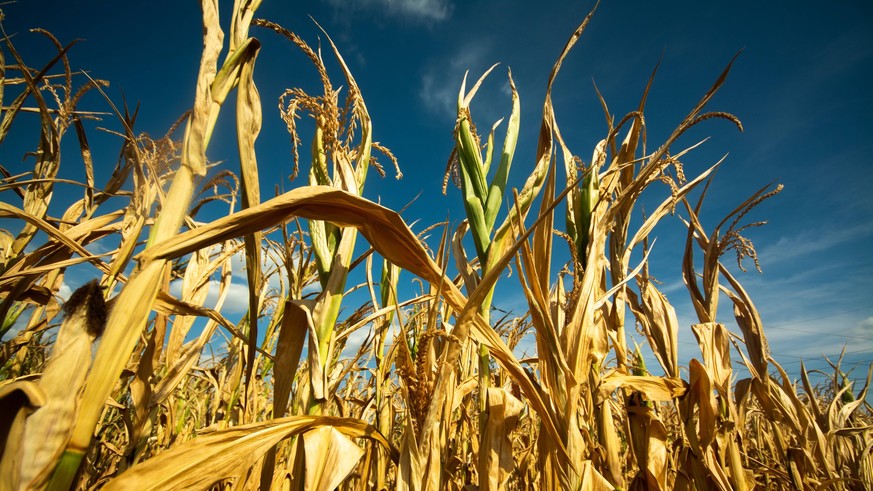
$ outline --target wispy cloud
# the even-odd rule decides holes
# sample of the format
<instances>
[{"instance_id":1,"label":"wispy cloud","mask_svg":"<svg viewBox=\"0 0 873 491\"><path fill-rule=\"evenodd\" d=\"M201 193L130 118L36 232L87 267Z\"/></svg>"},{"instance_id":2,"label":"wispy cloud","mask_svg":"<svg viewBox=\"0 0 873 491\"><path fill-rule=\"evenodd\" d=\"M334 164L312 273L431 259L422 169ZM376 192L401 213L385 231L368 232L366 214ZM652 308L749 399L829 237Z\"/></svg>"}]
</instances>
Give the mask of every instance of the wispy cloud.
<instances>
[{"instance_id":1,"label":"wispy cloud","mask_svg":"<svg viewBox=\"0 0 873 491\"><path fill-rule=\"evenodd\" d=\"M841 228L824 228L808 229L790 237L782 237L772 245L761 248L759 256L765 264L774 264L796 259L816 252L825 251L837 245L867 237L873 234L873 222L866 222L849 227Z\"/></svg>"},{"instance_id":2,"label":"wispy cloud","mask_svg":"<svg viewBox=\"0 0 873 491\"><path fill-rule=\"evenodd\" d=\"M465 46L461 51L449 57L428 63L421 78L421 83L418 95L424 107L428 110L436 114L454 119L457 109L458 92L463 75L468 68L474 70L483 65L486 55L486 50L482 45ZM471 85L475 80L467 82Z\"/></svg>"},{"instance_id":3,"label":"wispy cloud","mask_svg":"<svg viewBox=\"0 0 873 491\"><path fill-rule=\"evenodd\" d=\"M395 17L405 21L430 22L444 21L450 17L452 10L452 4L447 0L326 0L331 6L346 13L364 10L378 11L379 13Z\"/></svg>"},{"instance_id":4,"label":"wispy cloud","mask_svg":"<svg viewBox=\"0 0 873 491\"><path fill-rule=\"evenodd\" d=\"M422 71L418 95L423 107L442 121L455 122L459 92L465 73L467 73L466 88L469 91L477 81L496 61L493 56L494 51L489 41L485 40L469 42L439 58L429 60ZM499 65L489 76L475 96L472 113L477 124L486 124L488 128L499 119L507 117L511 108L510 101L511 92L506 65Z\"/></svg>"},{"instance_id":5,"label":"wispy cloud","mask_svg":"<svg viewBox=\"0 0 873 491\"><path fill-rule=\"evenodd\" d=\"M859 311L838 313L805 320L801 319L791 323L770 325L766 330L767 337L773 351L779 354L818 360L822 356L835 357L845 348L848 354L867 353L868 358L873 351L873 334L870 329L873 318L858 316Z\"/></svg>"},{"instance_id":6,"label":"wispy cloud","mask_svg":"<svg viewBox=\"0 0 873 491\"><path fill-rule=\"evenodd\" d=\"M457 97L456 93L449 84L442 80L437 79L436 70L429 70L422 76L421 83L421 87L419 91L419 96L425 108L442 116L451 117L454 112L453 107L456 106Z\"/></svg>"}]
</instances>

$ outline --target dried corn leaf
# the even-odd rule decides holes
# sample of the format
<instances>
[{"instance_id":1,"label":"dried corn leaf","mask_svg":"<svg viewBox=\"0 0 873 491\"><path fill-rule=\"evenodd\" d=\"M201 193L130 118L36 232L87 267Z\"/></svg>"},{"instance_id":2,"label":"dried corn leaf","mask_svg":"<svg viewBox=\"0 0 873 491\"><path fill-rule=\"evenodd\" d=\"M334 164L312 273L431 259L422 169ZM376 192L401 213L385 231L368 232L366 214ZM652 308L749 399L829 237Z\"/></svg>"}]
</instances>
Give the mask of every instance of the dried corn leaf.
<instances>
[{"instance_id":1,"label":"dried corn leaf","mask_svg":"<svg viewBox=\"0 0 873 491\"><path fill-rule=\"evenodd\" d=\"M733 491L734 489L731 485L728 476L715 451L711 446L703 451L701 461L710 473L710 477L720 491Z\"/></svg>"},{"instance_id":2,"label":"dried corn leaf","mask_svg":"<svg viewBox=\"0 0 873 491\"><path fill-rule=\"evenodd\" d=\"M692 330L696 337L708 372L720 394L727 397L730 389L730 379L732 371L730 356L730 347L729 334L726 328L720 323L712 322L692 325Z\"/></svg>"},{"instance_id":3,"label":"dried corn leaf","mask_svg":"<svg viewBox=\"0 0 873 491\"><path fill-rule=\"evenodd\" d=\"M52 225L44 220L23 210L8 204L0 200L0 218L12 218L21 220L27 223L33 227L35 232L37 230L44 232L51 238L67 247L72 251L85 258L96 260L94 256L76 241L70 239L69 236L62 232ZM14 246L12 248L13 257L15 255Z\"/></svg>"},{"instance_id":4,"label":"dried corn leaf","mask_svg":"<svg viewBox=\"0 0 873 491\"><path fill-rule=\"evenodd\" d=\"M685 426L685 431L695 452L700 455L706 450L715 438L716 422L716 403L710 377L705 366L696 359L692 359L689 363L689 386L683 401L684 410L682 415ZM698 406L697 418L694 417L694 405Z\"/></svg>"},{"instance_id":5,"label":"dried corn leaf","mask_svg":"<svg viewBox=\"0 0 873 491\"><path fill-rule=\"evenodd\" d=\"M602 396L607 397L616 389L620 387L630 390L642 393L647 400L654 401L669 401L675 398L679 397L685 393L684 383L681 379L664 377L646 376L622 375L618 373L613 373L606 376L602 381L599 389Z\"/></svg>"},{"instance_id":6,"label":"dried corn leaf","mask_svg":"<svg viewBox=\"0 0 873 491\"><path fill-rule=\"evenodd\" d=\"M211 275L219 263L209 261L215 246L211 246L194 252L189 259L183 275L181 289L181 300L186 303L197 306L203 305L207 297ZM173 322L166 349L166 363L171 366L175 364L180 354L180 350L196 317L180 315Z\"/></svg>"},{"instance_id":7,"label":"dried corn leaf","mask_svg":"<svg viewBox=\"0 0 873 491\"><path fill-rule=\"evenodd\" d=\"M652 350L667 375L671 377L678 377L678 320L675 310L662 293L656 288L654 284L643 277L638 276L637 281L641 294L642 299L638 298L633 291L627 290L630 308L640 324Z\"/></svg>"},{"instance_id":8,"label":"dried corn leaf","mask_svg":"<svg viewBox=\"0 0 873 491\"><path fill-rule=\"evenodd\" d=\"M358 445L338 430L330 426L323 426L303 434L303 443L305 451L305 471L304 490L309 491L330 491L335 489L348 475L354 468L364 452Z\"/></svg>"},{"instance_id":9,"label":"dried corn leaf","mask_svg":"<svg viewBox=\"0 0 873 491\"><path fill-rule=\"evenodd\" d=\"M646 434L648 438L648 450L646 471L650 489L654 488L653 484L657 482L657 489L664 491L668 490L667 479L670 464L667 443L667 431L663 422L655 416L651 418L646 430Z\"/></svg>"},{"instance_id":10,"label":"dried corn leaf","mask_svg":"<svg viewBox=\"0 0 873 491\"><path fill-rule=\"evenodd\" d=\"M768 371L769 346L763 330L763 323L755 306L747 292L726 268L721 267L721 273L729 282L736 293L727 291L728 296L734 304L734 315L741 330L747 351L751 360L751 365L749 369L753 376L761 380L766 379Z\"/></svg>"},{"instance_id":11,"label":"dried corn leaf","mask_svg":"<svg viewBox=\"0 0 873 491\"><path fill-rule=\"evenodd\" d=\"M324 426L330 426L348 436L356 438L369 438L389 450L390 444L376 429L361 420L322 416L296 416L245 425L215 432L192 440L160 454L128 470L109 482L104 489L109 491L136 489L141 491L175 489L206 489L214 483L237 476L257 463L268 450L280 441L293 435Z\"/></svg>"},{"instance_id":12,"label":"dried corn leaf","mask_svg":"<svg viewBox=\"0 0 873 491\"><path fill-rule=\"evenodd\" d=\"M275 358L276 362L273 373L274 381L273 417L283 417L290 395L292 386L298 367L306 335L312 325L312 318L310 313L311 305L304 301L298 301L286 300L277 343Z\"/></svg>"},{"instance_id":13,"label":"dried corn leaf","mask_svg":"<svg viewBox=\"0 0 873 491\"><path fill-rule=\"evenodd\" d=\"M616 488L596 469L591 460L585 460L578 466L581 470L581 475L579 491L610 491Z\"/></svg>"},{"instance_id":14,"label":"dried corn leaf","mask_svg":"<svg viewBox=\"0 0 873 491\"><path fill-rule=\"evenodd\" d=\"M261 128L262 119L260 98L253 77L254 66L261 44L254 38L246 40L240 51L244 53L239 60L240 66L238 75L237 104L236 109L237 135L240 163L240 172L242 184L242 209L247 208L260 203L260 194L257 162L254 145ZM246 384L249 383L253 372L258 334L258 322L260 303L260 291L262 279L261 270L261 232L257 231L244 237L245 246L246 272L249 295L248 324L248 351L246 359Z\"/></svg>"},{"instance_id":15,"label":"dried corn leaf","mask_svg":"<svg viewBox=\"0 0 873 491\"><path fill-rule=\"evenodd\" d=\"M506 391L500 388L488 387L487 392L487 421L482 440L482 445L479 450L480 460L479 470L487 471L487 475L479 474L479 490L492 490L505 489L508 480L514 468L513 447L510 435L518 424L519 415L524 407L523 403Z\"/></svg>"},{"instance_id":16,"label":"dried corn leaf","mask_svg":"<svg viewBox=\"0 0 873 491\"><path fill-rule=\"evenodd\" d=\"M22 456L26 423L26 419L29 414L46 403L46 397L38 383L33 381L22 380L0 385L0 457L0 489L9 490L17 489L19 485Z\"/></svg>"},{"instance_id":17,"label":"dried corn leaf","mask_svg":"<svg viewBox=\"0 0 873 491\"><path fill-rule=\"evenodd\" d=\"M400 450L400 456L397 469L396 484L397 491L418 491L424 489L426 484L424 481L425 473L423 460L412 424L411 422L404 427Z\"/></svg>"},{"instance_id":18,"label":"dried corn leaf","mask_svg":"<svg viewBox=\"0 0 873 491\"><path fill-rule=\"evenodd\" d=\"M665 491L669 489L667 482L670 461L667 446L667 428L656 412L649 406L630 406L628 409L629 427L632 434L632 440L640 469L637 479L645 481L648 490L660 490Z\"/></svg>"}]
</instances>

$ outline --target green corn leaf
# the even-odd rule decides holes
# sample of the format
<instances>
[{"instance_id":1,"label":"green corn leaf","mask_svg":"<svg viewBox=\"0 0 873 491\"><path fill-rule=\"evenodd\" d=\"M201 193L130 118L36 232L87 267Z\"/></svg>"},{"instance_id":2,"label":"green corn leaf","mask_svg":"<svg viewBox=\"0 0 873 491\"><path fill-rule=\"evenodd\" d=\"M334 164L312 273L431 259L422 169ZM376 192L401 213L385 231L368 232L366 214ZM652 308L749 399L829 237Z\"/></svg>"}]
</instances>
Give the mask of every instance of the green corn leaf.
<instances>
[{"instance_id":1,"label":"green corn leaf","mask_svg":"<svg viewBox=\"0 0 873 491\"><path fill-rule=\"evenodd\" d=\"M498 213L501 207L503 197L507 183L509 172L517 143L520 120L520 104L518 95L510 70L508 75L512 96L512 109L505 137L500 163L492 181L488 194L485 209L485 218L489 234L493 228Z\"/></svg>"},{"instance_id":2,"label":"green corn leaf","mask_svg":"<svg viewBox=\"0 0 873 491\"><path fill-rule=\"evenodd\" d=\"M481 260L485 257L490 245L490 238L485 219L485 213L482 205L482 201L476 196L473 190L473 184L470 177L463 169L461 172L462 192L464 196L464 205L470 226L478 256Z\"/></svg>"},{"instance_id":3,"label":"green corn leaf","mask_svg":"<svg viewBox=\"0 0 873 491\"><path fill-rule=\"evenodd\" d=\"M483 175L487 176L490 171L490 167L493 155L494 141L494 134L497 127L503 122L503 117L496 122L492 126L491 130L489 134L485 148L486 152L485 158L483 164Z\"/></svg>"},{"instance_id":4,"label":"green corn leaf","mask_svg":"<svg viewBox=\"0 0 873 491\"><path fill-rule=\"evenodd\" d=\"M458 100L458 125L456 133L457 146L462 170L468 172L474 188L476 197L484 204L487 194L486 181L483 172L483 163L478 141L474 134L472 123L470 119L470 103L484 80L497 65L492 65L478 80L470 91L465 96L466 86L466 73L462 83Z\"/></svg>"},{"instance_id":5,"label":"green corn leaf","mask_svg":"<svg viewBox=\"0 0 873 491\"><path fill-rule=\"evenodd\" d=\"M587 250L592 213L599 199L599 188L600 184L598 175L599 169L605 161L605 152L606 140L602 140L594 149L591 165L583 179L580 192L573 195L576 200L573 211L576 215L573 219L576 234L575 241L577 256L584 265L587 257Z\"/></svg>"}]
</instances>

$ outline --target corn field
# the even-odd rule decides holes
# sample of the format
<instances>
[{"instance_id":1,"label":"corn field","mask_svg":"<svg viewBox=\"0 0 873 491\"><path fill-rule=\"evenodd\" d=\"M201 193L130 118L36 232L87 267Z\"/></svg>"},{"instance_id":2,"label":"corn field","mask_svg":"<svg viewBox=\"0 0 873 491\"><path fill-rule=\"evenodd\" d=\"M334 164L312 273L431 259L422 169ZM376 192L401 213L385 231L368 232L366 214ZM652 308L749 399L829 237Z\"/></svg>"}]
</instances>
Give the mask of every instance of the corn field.
<instances>
[{"instance_id":1,"label":"corn field","mask_svg":"<svg viewBox=\"0 0 873 491\"><path fill-rule=\"evenodd\" d=\"M106 82L70 69L76 47L40 30L58 49L55 58L32 67L5 32L0 59L0 145L19 119L38 120L33 169L20 174L1 167L0 234L0 490L134 489L479 490L504 489L626 490L873 489L873 418L864 387L853 387L837 363L827 387L813 386L804 368L796 381L771 357L764 326L752 299L724 260L757 263L746 214L782 189L772 184L735 203L721 222L705 223L701 210L719 162L705 170L683 167L683 157L698 145L682 145L682 134L695 125L713 125L719 131L743 131L740 119L707 104L728 78L732 60L664 141L647 142L645 107L654 71L634 111L616 118L602 102L606 124L595 148L576 148L561 135L551 98L553 82L595 12L588 14L559 51L548 80L535 156L519 156L531 171L520 190L507 186L521 127L520 96L508 71L512 107L506 120L481 133L473 123L471 104L489 71L460 81L454 143L443 186L458 185L467 217L461 224L437 223L412 230L399 213L367 199L367 174L402 173L387 143L380 145L359 85L326 31L324 52L278 24L256 17L261 0L239 0L221 9L217 0L202 0L203 46L192 109L159 139L135 131L136 111L106 96L103 121L122 141L113 172L96 173L88 138L95 109L78 107L84 93L102 92ZM279 96L279 112L266 111L253 74L262 42L285 43L306 54L324 89L318 94L291 87ZM255 143L264 118L278 116L286 123L293 148L294 188L286 192L261 191ZM686 367L679 364L677 313L648 271L650 253L676 262L696 313L696 346ZM234 116L238 153L217 164L205 158L218 119ZM229 296L235 257L244 257L248 308L240 320L225 318L220 309ZM84 164L77 181L59 177L61 141L72 129ZM502 315L492 307L498 279L523 293L528 309L521 315ZM683 251L653 248L652 232L667 219L687 228ZM64 299L59 294L69 271L87 271L94 279ZM657 186L669 197L644 212L639 204ZM515 348L525 335L535 338L536 356L520 357ZM77 195L72 204L56 200L59 188ZM220 29L219 12L231 19L228 33ZM210 290L218 290L217 304L206 302ZM340 69L329 74L324 56ZM552 257L570 258L557 268ZM646 342L631 343L636 331Z\"/></svg>"}]
</instances>

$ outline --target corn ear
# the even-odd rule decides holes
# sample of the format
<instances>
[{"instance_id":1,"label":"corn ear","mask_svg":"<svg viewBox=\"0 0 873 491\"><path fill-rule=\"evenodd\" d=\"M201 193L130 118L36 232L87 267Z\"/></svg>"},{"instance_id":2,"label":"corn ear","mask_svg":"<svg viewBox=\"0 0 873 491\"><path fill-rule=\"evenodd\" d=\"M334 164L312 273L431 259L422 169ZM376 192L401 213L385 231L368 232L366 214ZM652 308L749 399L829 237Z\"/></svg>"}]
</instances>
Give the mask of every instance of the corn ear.
<instances>
[{"instance_id":1,"label":"corn ear","mask_svg":"<svg viewBox=\"0 0 873 491\"><path fill-rule=\"evenodd\" d=\"M95 279L75 291L64 307L65 319L59 331L52 355L46 365L38 384L47 401L27 419L21 451L20 489L38 489L45 486L71 436L72 426L77 414L83 386L92 361L92 345L96 338L102 334L106 323L106 309L101 288Z\"/></svg>"}]
</instances>

